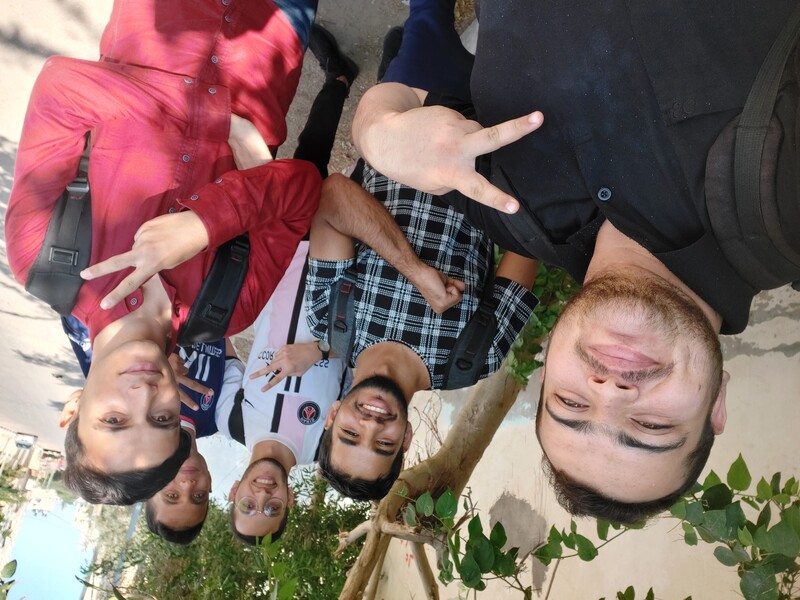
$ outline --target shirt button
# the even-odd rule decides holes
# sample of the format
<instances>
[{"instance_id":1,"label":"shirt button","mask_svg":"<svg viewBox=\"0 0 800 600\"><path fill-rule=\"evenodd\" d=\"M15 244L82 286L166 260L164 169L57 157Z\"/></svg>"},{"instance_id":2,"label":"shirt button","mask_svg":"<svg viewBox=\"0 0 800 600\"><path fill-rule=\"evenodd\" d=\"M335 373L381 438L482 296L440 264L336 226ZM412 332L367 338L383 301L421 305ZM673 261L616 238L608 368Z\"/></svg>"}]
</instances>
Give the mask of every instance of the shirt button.
<instances>
[{"instance_id":1,"label":"shirt button","mask_svg":"<svg viewBox=\"0 0 800 600\"><path fill-rule=\"evenodd\" d=\"M230 4L230 0L221 0L222 5L227 6Z\"/></svg>"},{"instance_id":2,"label":"shirt button","mask_svg":"<svg viewBox=\"0 0 800 600\"><path fill-rule=\"evenodd\" d=\"M196 194L195 194L190 197L190 200L194 201L198 200L199 196Z\"/></svg>"},{"instance_id":3,"label":"shirt button","mask_svg":"<svg viewBox=\"0 0 800 600\"><path fill-rule=\"evenodd\" d=\"M175 213L176 211L177 210L173 207L169 208L168 212L171 213Z\"/></svg>"},{"instance_id":4,"label":"shirt button","mask_svg":"<svg viewBox=\"0 0 800 600\"><path fill-rule=\"evenodd\" d=\"M132 306L136 306L138 303L138 301L136 297L134 297L130 299L130 305Z\"/></svg>"},{"instance_id":5,"label":"shirt button","mask_svg":"<svg viewBox=\"0 0 800 600\"><path fill-rule=\"evenodd\" d=\"M192 82L192 80L188 78L184 78L184 82L187 84L191 84Z\"/></svg>"},{"instance_id":6,"label":"shirt button","mask_svg":"<svg viewBox=\"0 0 800 600\"><path fill-rule=\"evenodd\" d=\"M606 187L602 187L597 191L597 196L599 200L605 202L611 199L612 193L610 189Z\"/></svg>"},{"instance_id":7,"label":"shirt button","mask_svg":"<svg viewBox=\"0 0 800 600\"><path fill-rule=\"evenodd\" d=\"M212 63L217 64L219 60L217 56L216 55L212 55L210 60L211 60Z\"/></svg>"},{"instance_id":8,"label":"shirt button","mask_svg":"<svg viewBox=\"0 0 800 600\"><path fill-rule=\"evenodd\" d=\"M184 162L188 162L190 161L190 157L188 154L184 154L182 157L182 161Z\"/></svg>"},{"instance_id":9,"label":"shirt button","mask_svg":"<svg viewBox=\"0 0 800 600\"><path fill-rule=\"evenodd\" d=\"M222 178L218 178L215 182L216 184L220 184L224 181L223 180Z\"/></svg>"},{"instance_id":10,"label":"shirt button","mask_svg":"<svg viewBox=\"0 0 800 600\"><path fill-rule=\"evenodd\" d=\"M216 93L216 89L213 87L212 87L208 89L209 94L214 95Z\"/></svg>"},{"instance_id":11,"label":"shirt button","mask_svg":"<svg viewBox=\"0 0 800 600\"><path fill-rule=\"evenodd\" d=\"M225 14L224 19L227 23L230 23L232 21L232 17L230 15L226 15Z\"/></svg>"}]
</instances>

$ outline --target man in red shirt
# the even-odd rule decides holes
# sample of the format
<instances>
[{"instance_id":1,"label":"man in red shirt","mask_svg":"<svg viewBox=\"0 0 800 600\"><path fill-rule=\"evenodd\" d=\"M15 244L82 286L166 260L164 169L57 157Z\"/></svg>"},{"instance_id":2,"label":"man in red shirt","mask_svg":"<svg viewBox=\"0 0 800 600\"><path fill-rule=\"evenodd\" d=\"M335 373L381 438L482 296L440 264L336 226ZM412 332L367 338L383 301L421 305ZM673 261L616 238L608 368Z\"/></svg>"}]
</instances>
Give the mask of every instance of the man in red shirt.
<instances>
[{"instance_id":1,"label":"man in red shirt","mask_svg":"<svg viewBox=\"0 0 800 600\"><path fill-rule=\"evenodd\" d=\"M97 502L128 503L150 496L172 478L189 448L180 434L178 387L166 357L213 261L215 247L247 230L251 246L250 267L226 335L241 331L255 319L281 277L318 204L320 177L311 162L271 159L286 136L285 116L297 85L316 2L311 0L280 1L280 7L270 0L222 0L215 2L144 0L116 0L101 42L101 59L97 63L55 56L46 62L32 92L19 147L5 230L9 263L18 281L24 282L40 248L55 202L75 175L87 132L91 133L90 183L92 191L92 257L73 314L89 326L95 356L66 444L70 462L82 465L81 481L73 481L85 497Z\"/></svg>"}]
</instances>

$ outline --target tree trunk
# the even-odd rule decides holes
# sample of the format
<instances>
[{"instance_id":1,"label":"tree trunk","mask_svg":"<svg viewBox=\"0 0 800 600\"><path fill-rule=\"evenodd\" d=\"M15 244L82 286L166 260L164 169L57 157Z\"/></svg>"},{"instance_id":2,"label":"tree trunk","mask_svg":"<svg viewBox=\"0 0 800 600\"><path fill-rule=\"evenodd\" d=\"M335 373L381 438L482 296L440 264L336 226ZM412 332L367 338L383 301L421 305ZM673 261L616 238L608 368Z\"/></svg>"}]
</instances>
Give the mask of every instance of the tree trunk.
<instances>
[{"instance_id":1,"label":"tree trunk","mask_svg":"<svg viewBox=\"0 0 800 600\"><path fill-rule=\"evenodd\" d=\"M397 522L399 513L408 498L415 498L428 490L435 499L449 488L458 498L466 486L474 469L515 400L522 387L502 368L496 374L478 384L473 390L450 430L442 446L433 456L402 472L390 492L379 504L363 548L349 574L339 600L356 600L360 599L379 558L381 549L385 549L392 537L381 532L381 523ZM405 487L407 499L399 494Z\"/></svg>"}]
</instances>

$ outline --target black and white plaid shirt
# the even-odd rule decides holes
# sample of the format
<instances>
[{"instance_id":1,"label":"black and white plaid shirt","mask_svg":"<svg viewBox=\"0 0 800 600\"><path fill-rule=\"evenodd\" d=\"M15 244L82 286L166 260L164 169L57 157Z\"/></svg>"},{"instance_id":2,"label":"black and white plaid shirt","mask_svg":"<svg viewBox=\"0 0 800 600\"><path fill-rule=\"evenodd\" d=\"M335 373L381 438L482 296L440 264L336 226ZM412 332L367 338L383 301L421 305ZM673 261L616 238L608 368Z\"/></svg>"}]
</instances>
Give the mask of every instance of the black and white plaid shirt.
<instances>
[{"instance_id":1,"label":"black and white plaid shirt","mask_svg":"<svg viewBox=\"0 0 800 600\"><path fill-rule=\"evenodd\" d=\"M365 245L357 244L356 257L359 283L355 298L355 320L356 330L351 361L354 368L360 352L372 345L389 340L404 343L418 354L428 369L433 389L441 388L450 352L459 334L479 305L487 267L493 259L493 246L483 233L467 224L462 216L436 197L402 185L386 178L366 165L364 169L363 187L377 197L393 216L418 256L428 264L466 284L463 301L439 315L434 312L414 286L393 267ZM498 276L494 283L494 297L497 302L496 318L498 325L481 379L496 371L538 302L534 295L516 282ZM321 339L326 338L331 284L341 277L354 260L330 261L309 258L306 293L309 308L308 321L312 334Z\"/></svg>"}]
</instances>

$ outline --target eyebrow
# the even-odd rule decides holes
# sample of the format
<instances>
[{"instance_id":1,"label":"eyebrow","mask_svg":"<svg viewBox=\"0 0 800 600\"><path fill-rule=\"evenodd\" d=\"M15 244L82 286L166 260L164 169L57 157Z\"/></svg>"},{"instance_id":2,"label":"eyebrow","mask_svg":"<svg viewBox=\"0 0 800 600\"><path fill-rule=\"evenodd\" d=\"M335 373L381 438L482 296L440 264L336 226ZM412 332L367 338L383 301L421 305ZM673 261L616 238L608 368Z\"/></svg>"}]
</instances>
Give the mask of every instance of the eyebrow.
<instances>
[{"instance_id":1,"label":"eyebrow","mask_svg":"<svg viewBox=\"0 0 800 600\"><path fill-rule=\"evenodd\" d=\"M373 448L372 450L375 454L386 457L391 457L395 455L394 450L385 450L377 448ZM338 438L340 442L349 446L357 446L358 444L353 440L349 438L340 435Z\"/></svg>"},{"instance_id":2,"label":"eyebrow","mask_svg":"<svg viewBox=\"0 0 800 600\"><path fill-rule=\"evenodd\" d=\"M671 451L681 447L685 444L687 438L684 437L673 443L665 445L655 445L647 443L637 439L622 431L616 431L616 433L612 436L619 445L635 449L642 450L653 453L663 453ZM552 419L563 426L570 428L581 433L587 434L594 431L595 427L592 422L585 420L575 420L565 419L556 415L551 409L548 402L545 400L545 409Z\"/></svg>"}]
</instances>

